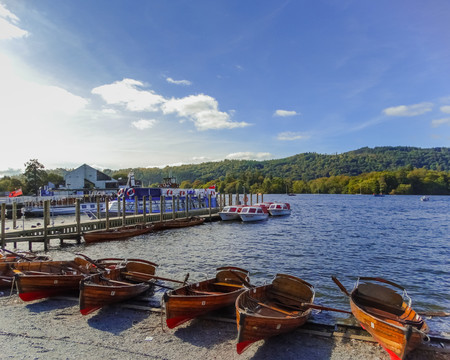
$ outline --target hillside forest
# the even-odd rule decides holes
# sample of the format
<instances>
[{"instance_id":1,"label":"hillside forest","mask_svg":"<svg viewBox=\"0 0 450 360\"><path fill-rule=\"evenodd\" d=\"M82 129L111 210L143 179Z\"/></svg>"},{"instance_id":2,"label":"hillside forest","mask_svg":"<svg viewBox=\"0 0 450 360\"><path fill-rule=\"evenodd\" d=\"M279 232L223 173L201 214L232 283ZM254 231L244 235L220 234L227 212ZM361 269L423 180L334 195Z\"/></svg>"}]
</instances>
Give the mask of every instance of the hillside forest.
<instances>
[{"instance_id":1,"label":"hillside forest","mask_svg":"<svg viewBox=\"0 0 450 360\"><path fill-rule=\"evenodd\" d=\"M407 147L380 147L378 148L365 148L341 154L325 155L314 153L305 153L282 159L262 161L244 160L228 160L190 165L160 168L141 168L116 170L106 169L104 173L116 179L126 179L130 171L134 172L135 178L141 180L143 186L156 187L167 177L175 177L181 188L205 188L215 185L218 192L225 193L275 193L368 194L417 195L450 195L450 148L440 148L426 149ZM22 188L25 195L36 193L39 186L45 185L50 181L57 186L64 185L64 174L69 170L63 169L45 170L43 165L34 159L26 163L24 174L0 178L0 191L7 192Z\"/></svg>"}]
</instances>

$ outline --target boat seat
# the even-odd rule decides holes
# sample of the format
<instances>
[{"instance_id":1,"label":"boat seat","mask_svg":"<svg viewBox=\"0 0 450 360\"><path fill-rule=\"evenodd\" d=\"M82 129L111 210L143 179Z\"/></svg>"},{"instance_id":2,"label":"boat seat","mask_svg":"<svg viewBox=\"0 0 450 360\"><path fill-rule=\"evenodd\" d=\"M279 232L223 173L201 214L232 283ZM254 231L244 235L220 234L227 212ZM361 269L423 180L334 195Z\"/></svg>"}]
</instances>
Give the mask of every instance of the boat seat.
<instances>
[{"instance_id":1,"label":"boat seat","mask_svg":"<svg viewBox=\"0 0 450 360\"><path fill-rule=\"evenodd\" d=\"M402 307L404 302L402 296L393 290L381 285L369 283L364 283L359 285L354 293L355 299L357 304L371 307L385 311L395 315L400 315L404 313L404 308Z\"/></svg>"},{"instance_id":2,"label":"boat seat","mask_svg":"<svg viewBox=\"0 0 450 360\"><path fill-rule=\"evenodd\" d=\"M190 289L190 293L191 292L198 295L223 295L223 292L217 292L205 291Z\"/></svg>"}]
</instances>

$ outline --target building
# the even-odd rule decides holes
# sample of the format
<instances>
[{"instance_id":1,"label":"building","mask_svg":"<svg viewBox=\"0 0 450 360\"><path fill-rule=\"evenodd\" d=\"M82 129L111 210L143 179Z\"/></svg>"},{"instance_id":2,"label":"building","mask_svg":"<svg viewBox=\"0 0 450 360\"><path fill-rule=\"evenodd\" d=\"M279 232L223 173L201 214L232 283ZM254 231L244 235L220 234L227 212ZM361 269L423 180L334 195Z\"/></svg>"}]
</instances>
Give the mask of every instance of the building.
<instances>
[{"instance_id":1,"label":"building","mask_svg":"<svg viewBox=\"0 0 450 360\"><path fill-rule=\"evenodd\" d=\"M66 189L118 189L118 181L103 173L93 168L86 164L84 164L78 168L66 173L65 177L64 175Z\"/></svg>"}]
</instances>

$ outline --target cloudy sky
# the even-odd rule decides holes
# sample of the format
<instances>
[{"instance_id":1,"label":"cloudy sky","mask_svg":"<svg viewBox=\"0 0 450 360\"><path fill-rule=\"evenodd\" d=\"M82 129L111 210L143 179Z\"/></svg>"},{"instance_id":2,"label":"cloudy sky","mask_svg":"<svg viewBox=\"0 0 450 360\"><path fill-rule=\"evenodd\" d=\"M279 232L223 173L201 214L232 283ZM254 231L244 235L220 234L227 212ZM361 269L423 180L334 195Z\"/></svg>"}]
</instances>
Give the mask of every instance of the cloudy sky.
<instances>
[{"instance_id":1,"label":"cloudy sky","mask_svg":"<svg viewBox=\"0 0 450 360\"><path fill-rule=\"evenodd\" d=\"M232 159L275 159L305 152L340 153L366 146L410 146L427 147L450 146L450 4L449 0L369 1L311 1L173 0L169 1L79 0L0 0L0 102L1 142L0 172L10 169L21 169L29 159L38 159L48 169L59 167L72 168L85 163L101 168L150 167Z\"/></svg>"}]
</instances>

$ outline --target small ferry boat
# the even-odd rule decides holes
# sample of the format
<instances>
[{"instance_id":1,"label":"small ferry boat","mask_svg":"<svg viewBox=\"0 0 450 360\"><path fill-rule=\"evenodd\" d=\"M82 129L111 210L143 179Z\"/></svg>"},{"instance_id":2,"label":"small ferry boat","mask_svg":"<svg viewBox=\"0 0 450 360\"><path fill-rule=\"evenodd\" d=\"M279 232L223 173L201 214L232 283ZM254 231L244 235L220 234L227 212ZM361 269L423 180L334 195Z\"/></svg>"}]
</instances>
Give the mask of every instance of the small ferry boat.
<instances>
[{"instance_id":1,"label":"small ferry boat","mask_svg":"<svg viewBox=\"0 0 450 360\"><path fill-rule=\"evenodd\" d=\"M270 205L268 210L271 216L279 216L290 215L291 211L290 204L288 203L274 203Z\"/></svg>"},{"instance_id":2,"label":"small ferry boat","mask_svg":"<svg viewBox=\"0 0 450 360\"><path fill-rule=\"evenodd\" d=\"M242 221L247 222L251 222L267 220L269 216L268 209L267 207L259 205L256 205L252 206L244 206L241 211L239 215Z\"/></svg>"},{"instance_id":3,"label":"small ferry boat","mask_svg":"<svg viewBox=\"0 0 450 360\"><path fill-rule=\"evenodd\" d=\"M239 215L245 205L235 205L233 206L225 206L219 213L219 215L223 221L237 220L241 220Z\"/></svg>"}]
</instances>

